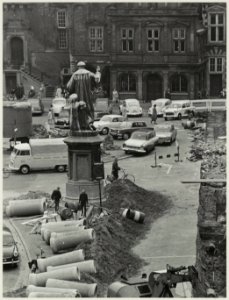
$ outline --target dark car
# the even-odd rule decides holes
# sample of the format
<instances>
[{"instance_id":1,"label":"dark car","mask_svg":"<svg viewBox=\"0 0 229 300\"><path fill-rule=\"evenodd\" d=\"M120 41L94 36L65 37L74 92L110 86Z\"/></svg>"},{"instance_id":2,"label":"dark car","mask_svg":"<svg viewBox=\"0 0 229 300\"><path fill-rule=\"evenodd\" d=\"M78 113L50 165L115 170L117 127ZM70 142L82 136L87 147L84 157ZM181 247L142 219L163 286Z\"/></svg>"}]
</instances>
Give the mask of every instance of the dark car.
<instances>
[{"instance_id":1,"label":"dark car","mask_svg":"<svg viewBox=\"0 0 229 300\"><path fill-rule=\"evenodd\" d=\"M146 126L148 125L144 122L142 121L126 121L121 124L120 124L119 128L111 128L110 133L115 139L120 138L125 140L129 139L129 138L133 132L140 129L148 127Z\"/></svg>"},{"instance_id":2,"label":"dark car","mask_svg":"<svg viewBox=\"0 0 229 300\"><path fill-rule=\"evenodd\" d=\"M55 128L65 129L69 129L70 127L70 108L63 108L60 112L58 116L56 117L55 118Z\"/></svg>"},{"instance_id":3,"label":"dark car","mask_svg":"<svg viewBox=\"0 0 229 300\"><path fill-rule=\"evenodd\" d=\"M4 226L3 229L3 265L8 265L17 266L17 265L19 262L19 254L16 242L15 241L11 232L8 227Z\"/></svg>"}]
</instances>

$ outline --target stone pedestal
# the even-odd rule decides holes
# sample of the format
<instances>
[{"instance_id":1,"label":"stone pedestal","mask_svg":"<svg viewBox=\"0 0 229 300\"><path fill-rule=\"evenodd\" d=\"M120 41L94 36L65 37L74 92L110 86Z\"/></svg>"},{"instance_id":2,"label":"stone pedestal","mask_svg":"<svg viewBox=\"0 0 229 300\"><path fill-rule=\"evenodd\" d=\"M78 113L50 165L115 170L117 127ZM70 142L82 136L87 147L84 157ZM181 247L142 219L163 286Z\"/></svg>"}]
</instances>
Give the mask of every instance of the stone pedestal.
<instances>
[{"instance_id":1,"label":"stone pedestal","mask_svg":"<svg viewBox=\"0 0 229 300\"><path fill-rule=\"evenodd\" d=\"M66 184L66 201L75 203L76 202L78 203L80 193L81 193L84 188L87 194L88 194L89 202L100 202L99 185L99 181L95 179L94 168L94 163L101 163L101 154L100 145L102 141L101 137L99 136L97 132L89 131L72 131L69 136L64 140L68 147L68 181ZM100 180L101 194L103 200L104 197L104 187L103 180Z\"/></svg>"}]
</instances>

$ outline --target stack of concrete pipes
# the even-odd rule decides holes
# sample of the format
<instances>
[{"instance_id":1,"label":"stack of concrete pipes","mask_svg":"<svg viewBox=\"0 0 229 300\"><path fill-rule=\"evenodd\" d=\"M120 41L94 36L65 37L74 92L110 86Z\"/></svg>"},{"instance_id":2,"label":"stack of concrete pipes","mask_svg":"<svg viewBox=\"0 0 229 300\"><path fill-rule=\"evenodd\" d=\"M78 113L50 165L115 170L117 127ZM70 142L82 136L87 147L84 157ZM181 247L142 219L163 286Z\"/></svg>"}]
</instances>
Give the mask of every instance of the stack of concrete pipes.
<instances>
[{"instance_id":1,"label":"stack of concrete pipes","mask_svg":"<svg viewBox=\"0 0 229 300\"><path fill-rule=\"evenodd\" d=\"M6 215L9 217L15 217L13 216L19 217L30 216L43 214L46 209L46 200L45 198L41 198L39 199L35 199L19 200L9 201L9 203L6 208Z\"/></svg>"}]
</instances>

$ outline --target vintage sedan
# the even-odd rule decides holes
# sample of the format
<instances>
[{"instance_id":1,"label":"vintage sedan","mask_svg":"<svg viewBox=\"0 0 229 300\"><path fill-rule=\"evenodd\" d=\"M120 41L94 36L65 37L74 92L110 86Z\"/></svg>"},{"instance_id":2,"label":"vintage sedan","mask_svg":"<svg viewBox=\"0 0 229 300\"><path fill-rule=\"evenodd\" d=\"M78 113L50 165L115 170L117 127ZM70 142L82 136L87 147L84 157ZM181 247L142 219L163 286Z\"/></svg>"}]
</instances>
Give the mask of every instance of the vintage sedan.
<instances>
[{"instance_id":1,"label":"vintage sedan","mask_svg":"<svg viewBox=\"0 0 229 300\"><path fill-rule=\"evenodd\" d=\"M114 139L118 139L118 138L126 140L130 138L130 137L133 132L138 130L142 128L146 128L147 126L147 124L145 122L141 121L126 121L122 123L121 123L119 127L117 128L112 128L110 129L110 133L113 137Z\"/></svg>"},{"instance_id":2,"label":"vintage sedan","mask_svg":"<svg viewBox=\"0 0 229 300\"><path fill-rule=\"evenodd\" d=\"M129 139L124 143L122 148L125 152L126 153L147 153L153 150L154 149L156 144L157 144L158 138L156 135L155 130L152 128L147 128L149 129L135 131L132 135L130 139Z\"/></svg>"},{"instance_id":3,"label":"vintage sedan","mask_svg":"<svg viewBox=\"0 0 229 300\"><path fill-rule=\"evenodd\" d=\"M141 108L139 100L135 99L126 99L124 100L123 100L120 106L120 113L122 113L123 105L125 104L126 106L127 116L142 116L142 111L143 113L142 106Z\"/></svg>"},{"instance_id":4,"label":"vintage sedan","mask_svg":"<svg viewBox=\"0 0 229 300\"><path fill-rule=\"evenodd\" d=\"M158 139L158 144L172 144L176 139L177 135L177 131L174 126L175 125L159 125L155 128L156 132L156 136L160 139Z\"/></svg>"},{"instance_id":5,"label":"vintage sedan","mask_svg":"<svg viewBox=\"0 0 229 300\"><path fill-rule=\"evenodd\" d=\"M154 105L156 105L157 115L159 117L163 117L163 114L166 107L172 103L173 102L169 99L165 98L158 98L160 99L152 100L151 102L151 106L148 111L148 115L151 116L152 114Z\"/></svg>"},{"instance_id":6,"label":"vintage sedan","mask_svg":"<svg viewBox=\"0 0 229 300\"><path fill-rule=\"evenodd\" d=\"M54 116L58 116L62 109L63 108L66 106L66 99L63 97L55 97L52 101L52 107L54 115Z\"/></svg>"},{"instance_id":7,"label":"vintage sedan","mask_svg":"<svg viewBox=\"0 0 229 300\"><path fill-rule=\"evenodd\" d=\"M94 120L93 125L98 132L105 135L110 131L110 128L118 128L120 125L124 120L122 116L118 115L105 115L99 121L95 121Z\"/></svg>"},{"instance_id":8,"label":"vintage sedan","mask_svg":"<svg viewBox=\"0 0 229 300\"><path fill-rule=\"evenodd\" d=\"M4 226L3 229L3 265L8 265L17 266L17 265L19 262L19 254L16 242L15 241L11 232L8 227Z\"/></svg>"},{"instance_id":9,"label":"vintage sedan","mask_svg":"<svg viewBox=\"0 0 229 300\"><path fill-rule=\"evenodd\" d=\"M59 116L55 117L55 128L65 129L69 129L70 127L70 107L66 107L64 108L60 111Z\"/></svg>"},{"instance_id":10,"label":"vintage sedan","mask_svg":"<svg viewBox=\"0 0 229 300\"><path fill-rule=\"evenodd\" d=\"M28 101L30 103L32 112L32 115L42 115L44 112L44 106L41 99L33 98L29 98Z\"/></svg>"}]
</instances>

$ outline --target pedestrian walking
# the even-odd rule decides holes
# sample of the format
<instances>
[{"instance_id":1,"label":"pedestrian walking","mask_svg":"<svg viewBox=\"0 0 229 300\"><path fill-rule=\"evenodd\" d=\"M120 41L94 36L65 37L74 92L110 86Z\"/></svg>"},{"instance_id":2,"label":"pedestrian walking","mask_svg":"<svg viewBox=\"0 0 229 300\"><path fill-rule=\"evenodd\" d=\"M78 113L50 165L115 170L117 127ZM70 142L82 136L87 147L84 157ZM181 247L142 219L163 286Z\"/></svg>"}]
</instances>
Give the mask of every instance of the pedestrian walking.
<instances>
[{"instance_id":1,"label":"pedestrian walking","mask_svg":"<svg viewBox=\"0 0 229 300\"><path fill-rule=\"evenodd\" d=\"M36 94L33 86L31 86L28 94L28 98L33 98Z\"/></svg>"},{"instance_id":2,"label":"pedestrian walking","mask_svg":"<svg viewBox=\"0 0 229 300\"><path fill-rule=\"evenodd\" d=\"M49 125L53 125L53 113L51 108L50 107L48 114L48 123Z\"/></svg>"},{"instance_id":3,"label":"pedestrian walking","mask_svg":"<svg viewBox=\"0 0 229 300\"><path fill-rule=\"evenodd\" d=\"M120 169L120 167L118 165L118 160L116 156L115 158L112 165L112 174L115 180L119 179L118 178L118 173Z\"/></svg>"},{"instance_id":4,"label":"pedestrian walking","mask_svg":"<svg viewBox=\"0 0 229 300\"><path fill-rule=\"evenodd\" d=\"M156 104L154 104L153 109L153 111L151 117L151 125L153 121L155 125L156 124L158 123L156 123L157 117L157 113Z\"/></svg>"},{"instance_id":5,"label":"pedestrian walking","mask_svg":"<svg viewBox=\"0 0 229 300\"><path fill-rule=\"evenodd\" d=\"M112 98L113 102L114 102L118 103L119 97L119 95L116 89L114 88L113 92L112 93Z\"/></svg>"},{"instance_id":6,"label":"pedestrian walking","mask_svg":"<svg viewBox=\"0 0 229 300\"><path fill-rule=\"evenodd\" d=\"M62 97L62 91L61 87L58 87L56 91L56 95L55 96L59 98Z\"/></svg>"},{"instance_id":7,"label":"pedestrian walking","mask_svg":"<svg viewBox=\"0 0 229 300\"><path fill-rule=\"evenodd\" d=\"M124 102L123 101L122 110L121 108L122 115L124 120L127 121L128 120L127 111L126 103Z\"/></svg>"},{"instance_id":8,"label":"pedestrian walking","mask_svg":"<svg viewBox=\"0 0 229 300\"><path fill-rule=\"evenodd\" d=\"M59 209L59 204L60 200L62 197L60 190L60 187L57 187L52 193L51 198L55 203L55 211L57 212Z\"/></svg>"},{"instance_id":9,"label":"pedestrian walking","mask_svg":"<svg viewBox=\"0 0 229 300\"><path fill-rule=\"evenodd\" d=\"M88 196L85 190L83 189L80 195L79 200L79 205L82 211L82 216L86 217L86 207L88 203Z\"/></svg>"},{"instance_id":10,"label":"pedestrian walking","mask_svg":"<svg viewBox=\"0 0 229 300\"><path fill-rule=\"evenodd\" d=\"M17 100L21 100L23 98L24 94L24 88L22 84L19 84L16 89L15 93Z\"/></svg>"}]
</instances>

